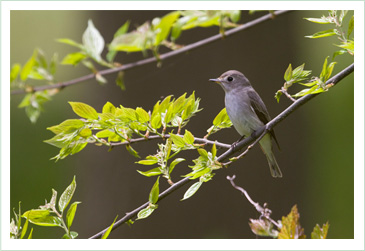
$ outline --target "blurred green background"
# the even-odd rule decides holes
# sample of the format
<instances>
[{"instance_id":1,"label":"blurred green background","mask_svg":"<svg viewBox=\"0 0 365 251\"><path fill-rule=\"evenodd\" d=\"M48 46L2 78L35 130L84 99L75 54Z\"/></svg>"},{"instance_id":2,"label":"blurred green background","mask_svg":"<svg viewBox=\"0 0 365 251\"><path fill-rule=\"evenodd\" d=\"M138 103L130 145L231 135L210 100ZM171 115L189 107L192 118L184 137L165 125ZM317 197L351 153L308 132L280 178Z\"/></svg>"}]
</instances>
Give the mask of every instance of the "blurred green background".
<instances>
[{"instance_id":1,"label":"blurred green background","mask_svg":"<svg viewBox=\"0 0 365 251\"><path fill-rule=\"evenodd\" d=\"M110 152L104 147L88 146L81 152L56 163L49 159L57 154L58 149L43 142L54 135L45 129L70 118L77 118L66 101L77 101L89 104L100 111L106 102L133 108L140 106L148 110L162 97L172 94L177 97L184 93L196 92L196 96L201 98L202 111L192 119L186 128L198 136L204 136L215 116L224 106L224 91L218 86L207 81L230 69L235 69L244 73L265 102L272 118L291 104L284 96L278 104L274 98L275 93L282 85L284 72L290 62L294 67L306 62L305 69L312 69L314 75L319 75L324 59L338 49L332 44L339 43L335 37L312 40L303 37L327 28L325 26L308 22L303 17L320 17L327 12L323 11L294 11L227 38L164 61L161 68L151 64L125 71L126 91L122 91L114 84L115 74L106 76L109 83L103 86L98 85L94 79L65 89L45 105L45 111L36 124L31 124L23 110L18 108L22 95L11 96L10 106L11 112L11 208L18 208L18 201L22 202L22 211L38 207L51 197L52 187L61 194L76 174L77 188L73 200L83 201L78 207L72 230L79 232L79 238L88 238L111 224L116 215L120 217L147 201L149 192L155 180L138 174L135 169L144 170L124 148L116 148ZM283 179L273 179L270 175L266 160L260 149L256 146L244 160L238 161L227 169L220 170L211 182L206 183L193 197L186 201L180 201L188 186L182 188L159 203L159 208L148 219L136 222L132 227L122 226L111 234L109 238L256 238L249 228L248 220L259 216L255 210L226 179L227 175L236 175L236 184L245 188L254 200L262 204L266 201L273 212L272 218L277 220L288 213L293 205L297 203L305 233L309 236L315 224L331 223L328 238L354 238L354 82L352 73L336 87L314 99L291 115L275 128L282 151L275 149L277 160L283 172ZM91 19L108 44L112 40L114 32L127 20L131 20L131 30L154 17L165 15L168 11L11 11L11 64L18 63L25 64L35 48L41 48L49 59L55 51L61 59L68 53L75 52L76 48L54 41L59 38L69 38L79 42L87 25L87 19ZM177 43L188 44L218 33L216 28L199 28L183 32ZM77 67L59 66L56 76L58 81L65 81L90 73L81 65ZM63 234L63 229L34 226L33 238L60 238ZM234 128L219 132L211 138L230 144L239 138ZM133 145L142 157L157 152L156 141ZM123 63L133 62L143 58L141 53L119 53L115 61ZM353 57L345 55L336 58L335 74L353 62ZM179 165L172 179L178 181L181 175L188 173L191 162L187 161ZM260 11L251 16L244 10L240 24L265 14ZM160 182L162 191L168 187L167 182ZM196 153L188 153L185 158L196 158Z\"/></svg>"}]
</instances>

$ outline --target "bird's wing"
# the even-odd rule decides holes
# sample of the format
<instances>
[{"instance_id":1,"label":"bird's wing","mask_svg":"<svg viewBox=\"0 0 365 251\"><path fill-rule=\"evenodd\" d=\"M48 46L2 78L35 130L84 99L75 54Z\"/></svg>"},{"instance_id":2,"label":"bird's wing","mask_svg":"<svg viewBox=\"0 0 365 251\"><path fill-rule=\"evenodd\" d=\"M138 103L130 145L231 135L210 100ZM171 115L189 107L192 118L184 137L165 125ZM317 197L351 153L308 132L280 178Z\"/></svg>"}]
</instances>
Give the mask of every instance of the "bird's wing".
<instances>
[{"instance_id":1,"label":"bird's wing","mask_svg":"<svg viewBox=\"0 0 365 251\"><path fill-rule=\"evenodd\" d=\"M247 92L248 96L250 100L250 104L259 119L265 124L266 124L271 120L269 114L265 105L260 97L257 93L257 92L252 89ZM279 149L280 149L280 147L276 137L273 128L270 132L271 135L274 139Z\"/></svg>"}]
</instances>

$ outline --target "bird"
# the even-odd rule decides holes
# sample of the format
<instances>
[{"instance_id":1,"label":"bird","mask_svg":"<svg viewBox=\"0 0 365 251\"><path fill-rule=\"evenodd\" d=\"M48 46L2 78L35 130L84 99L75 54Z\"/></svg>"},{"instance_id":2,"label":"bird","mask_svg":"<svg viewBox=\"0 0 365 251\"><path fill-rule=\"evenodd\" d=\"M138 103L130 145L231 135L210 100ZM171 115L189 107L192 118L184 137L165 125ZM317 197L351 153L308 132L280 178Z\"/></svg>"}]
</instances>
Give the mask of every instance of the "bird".
<instances>
[{"instance_id":1,"label":"bird","mask_svg":"<svg viewBox=\"0 0 365 251\"><path fill-rule=\"evenodd\" d=\"M227 113L236 131L243 137L247 137L271 120L267 109L264 103L256 91L255 91L250 82L242 73L236 70L230 70L223 73L220 77L213 79L209 79L209 81L216 82L222 87L225 92L225 105ZM273 147L272 140L275 141L279 149L280 149L277 139L273 130L270 130L259 142L261 148L267 159L272 177L282 177L282 173L277 162L273 152Z\"/></svg>"}]
</instances>

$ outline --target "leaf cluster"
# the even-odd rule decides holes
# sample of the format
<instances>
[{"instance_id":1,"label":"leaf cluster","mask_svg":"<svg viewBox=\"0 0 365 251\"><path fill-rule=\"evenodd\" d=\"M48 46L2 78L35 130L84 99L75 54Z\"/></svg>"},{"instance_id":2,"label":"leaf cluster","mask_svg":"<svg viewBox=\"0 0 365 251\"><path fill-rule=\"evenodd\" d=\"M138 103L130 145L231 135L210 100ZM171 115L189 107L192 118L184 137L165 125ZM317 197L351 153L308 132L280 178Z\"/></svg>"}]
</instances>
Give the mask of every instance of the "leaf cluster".
<instances>
[{"instance_id":1,"label":"leaf cluster","mask_svg":"<svg viewBox=\"0 0 365 251\"><path fill-rule=\"evenodd\" d=\"M20 210L20 203L19 206L19 214L14 213L15 215L15 221L13 218L11 223L10 234L11 238L23 238L26 234L29 222L36 225L48 227L54 227L54 226L63 228L66 232L62 238L67 239L73 239L77 237L78 233L70 230L77 210L77 205L81 203L77 201L72 203L68 208L66 215L66 219L63 217L65 210L71 201L71 200L76 189L76 181L74 177L72 182L65 190L60 197L58 201L58 210L56 209L57 197L57 191L52 188L52 196L48 204L46 200L46 204L41 206L37 209L33 209L29 210L22 214ZM21 229L21 217L26 218L26 222ZM28 237L32 239L33 227Z\"/></svg>"},{"instance_id":2,"label":"leaf cluster","mask_svg":"<svg viewBox=\"0 0 365 251\"><path fill-rule=\"evenodd\" d=\"M156 134L162 137L168 128L172 127L177 128L179 132L187 123L192 116L199 112L199 99L195 97L194 93L188 97L184 94L175 100L172 96L166 97L162 102L158 101L154 106L153 110L149 112L140 107L134 109L121 106L116 107L108 101L104 106L101 113L96 112L94 108L86 104L79 102L69 102L73 110L81 119L70 119L66 120L60 124L47 128L56 135L45 142L60 148L60 152L54 159L62 159L71 154L74 154L82 150L87 144L92 143L99 145L104 145L111 146L111 143L120 142L130 142L134 134L147 139L149 134ZM137 152L127 143L127 150L135 156L139 157Z\"/></svg>"},{"instance_id":3,"label":"leaf cluster","mask_svg":"<svg viewBox=\"0 0 365 251\"><path fill-rule=\"evenodd\" d=\"M257 219L250 219L250 227L254 234L261 236L263 236L281 239L305 239L304 228L302 228L299 221L300 217L296 204L291 208L291 212L287 216L283 216L281 221L278 221L278 229L275 229L273 223L268 219L264 217ZM314 228L311 234L311 239L326 239L329 227L328 221L326 224L323 224L322 228L317 224Z\"/></svg>"},{"instance_id":4,"label":"leaf cluster","mask_svg":"<svg viewBox=\"0 0 365 251\"><path fill-rule=\"evenodd\" d=\"M323 24L331 24L334 28L322 31L320 31L305 37L314 39L332 36L337 36L341 43L335 46L342 48L341 50L337 51L333 54L333 59L337 56L345 53L349 53L350 55L354 55L354 40L352 35L354 27L354 15L349 19L347 26L347 31L343 29L344 24L344 20L349 10L329 10L327 16L323 16L320 18L304 18L307 20L314 23Z\"/></svg>"},{"instance_id":5,"label":"leaf cluster","mask_svg":"<svg viewBox=\"0 0 365 251\"><path fill-rule=\"evenodd\" d=\"M12 88L23 88L29 91L24 97L21 102L18 106L20 108L24 108L27 115L32 123L35 123L43 110L44 103L51 100L51 96L57 93L57 91L51 90L46 90L33 93L31 85L26 85L26 81L30 79L34 81L40 81L44 82L48 84L53 84L55 80L55 76L58 57L55 53L48 63L44 53L41 49L35 49L32 55L23 67L17 63L12 66L10 74L10 82Z\"/></svg>"},{"instance_id":6,"label":"leaf cluster","mask_svg":"<svg viewBox=\"0 0 365 251\"><path fill-rule=\"evenodd\" d=\"M328 91L334 84L326 84L326 82L331 76L336 62L332 62L328 64L328 57L326 57L322 67L322 70L319 77L313 76L309 82L303 83L301 82L309 78L308 77L312 71L310 70L304 70L304 64L297 67L293 71L290 63L284 75L284 79L285 81L284 85L281 90L278 90L275 95L275 97L279 103L283 91L292 97L296 98L310 94L316 94ZM309 87L304 89L293 95L288 94L287 91L294 83L297 83L304 86Z\"/></svg>"}]
</instances>

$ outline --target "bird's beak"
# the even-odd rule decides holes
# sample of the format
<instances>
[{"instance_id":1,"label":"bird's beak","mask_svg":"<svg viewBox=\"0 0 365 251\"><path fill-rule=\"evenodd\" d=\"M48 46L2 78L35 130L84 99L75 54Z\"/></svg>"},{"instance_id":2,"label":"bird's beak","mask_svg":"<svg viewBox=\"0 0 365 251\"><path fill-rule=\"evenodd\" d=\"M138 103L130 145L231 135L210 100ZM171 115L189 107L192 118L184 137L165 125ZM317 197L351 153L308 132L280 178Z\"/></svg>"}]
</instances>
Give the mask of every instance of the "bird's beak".
<instances>
[{"instance_id":1,"label":"bird's beak","mask_svg":"<svg viewBox=\"0 0 365 251\"><path fill-rule=\"evenodd\" d=\"M217 78L218 79L209 79L209 81L219 83L221 83L221 79Z\"/></svg>"}]
</instances>

